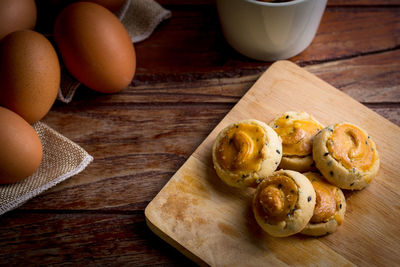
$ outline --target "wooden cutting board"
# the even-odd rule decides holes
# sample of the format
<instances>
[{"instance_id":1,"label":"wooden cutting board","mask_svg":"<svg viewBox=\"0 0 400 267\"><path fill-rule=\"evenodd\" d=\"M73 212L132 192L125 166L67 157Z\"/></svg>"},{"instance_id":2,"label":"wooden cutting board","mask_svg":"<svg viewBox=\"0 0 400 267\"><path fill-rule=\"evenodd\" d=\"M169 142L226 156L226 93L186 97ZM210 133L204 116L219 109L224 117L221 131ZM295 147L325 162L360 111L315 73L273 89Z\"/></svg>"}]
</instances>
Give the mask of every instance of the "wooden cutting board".
<instances>
[{"instance_id":1,"label":"wooden cutting board","mask_svg":"<svg viewBox=\"0 0 400 267\"><path fill-rule=\"evenodd\" d=\"M346 265L378 265L393 266L400 263L400 179L397 169L400 165L400 128L367 108L350 97L289 61L278 61L269 68L209 135L146 208L145 213L148 225L155 233L199 264L216 266L309 265L339 266ZM213 168L211 156L211 149L218 132L230 123L249 118L257 119L267 123L277 115L290 110L295 111L304 110L326 125L342 121L349 121L365 129L375 139L381 160L381 167L377 176L368 187L361 191L345 192L347 199L347 210L344 223L335 233L317 238L308 237L299 234L285 238L275 238L268 235L260 229L254 219L251 209L252 189L242 190L229 187L218 178Z\"/></svg>"}]
</instances>

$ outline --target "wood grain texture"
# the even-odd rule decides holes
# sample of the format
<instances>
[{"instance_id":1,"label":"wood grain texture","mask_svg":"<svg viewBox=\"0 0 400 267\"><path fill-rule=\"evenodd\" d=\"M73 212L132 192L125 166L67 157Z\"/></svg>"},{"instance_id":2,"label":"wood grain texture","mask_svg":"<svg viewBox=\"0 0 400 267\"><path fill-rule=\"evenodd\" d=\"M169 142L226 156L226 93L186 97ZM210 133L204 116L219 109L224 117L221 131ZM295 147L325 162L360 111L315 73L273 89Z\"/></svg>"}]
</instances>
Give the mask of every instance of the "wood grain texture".
<instances>
[{"instance_id":1,"label":"wood grain texture","mask_svg":"<svg viewBox=\"0 0 400 267\"><path fill-rule=\"evenodd\" d=\"M142 213L124 214L104 214L82 213L58 214L45 212L33 213L10 212L7 216L0 217L0 240L2 247L0 254L0 264L7 266L20 266L22 263L27 266L45 266L64 265L117 266L126 265L145 266L163 263L167 266L194 266L191 262L180 255L170 246L152 234L146 225ZM168 257L172 259L177 258L180 260L162 260Z\"/></svg>"},{"instance_id":2,"label":"wood grain texture","mask_svg":"<svg viewBox=\"0 0 400 267\"><path fill-rule=\"evenodd\" d=\"M253 73L260 69L264 71L269 64L259 61L249 60L236 52L226 43L221 32L216 9L214 5L199 5L183 9L178 6L171 6L172 18L161 25L146 42L138 43L136 47L138 66L137 72L139 76L145 74L146 80L151 78L154 73L163 74L196 73L206 77L210 74L224 76L243 73ZM315 38L309 47L302 53L291 60L303 66L319 62L330 61L390 50L398 49L400 44L400 7L374 8L354 8L328 7L323 15L320 27Z\"/></svg>"},{"instance_id":3,"label":"wood grain texture","mask_svg":"<svg viewBox=\"0 0 400 267\"><path fill-rule=\"evenodd\" d=\"M400 243L397 237L399 229L393 222L400 220L400 214L396 212L399 205L399 193L394 189L400 186L395 167L400 161L398 157L400 128L378 115L348 96L286 60L274 64L256 83L210 134L147 207L145 213L148 220L161 231L168 235L167 241L173 240L192 253L208 264L214 266L229 266L233 264L256 266L263 264L282 265L280 264L297 265L323 264L327 266L348 265L352 264L373 266L377 264L390 265L397 263L400 258ZM254 118L266 122L288 110L304 110L314 116L325 125L342 121L349 121L365 129L374 139L380 152L381 162L380 172L374 181L364 190L351 193L347 200L348 210L345 217L345 223L333 234L318 239L295 236L284 238L273 238L261 232L254 221L251 211L251 204L253 189L243 190L229 187L221 182L212 167L211 154L211 147L219 131L230 123L249 118Z\"/></svg>"},{"instance_id":4,"label":"wood grain texture","mask_svg":"<svg viewBox=\"0 0 400 267\"><path fill-rule=\"evenodd\" d=\"M118 94L102 95L81 86L70 104L56 103L43 121L84 148L96 158L83 172L24 204L21 208L0 217L0 265L37 265L176 266L187 266L192 263L149 230L145 224L144 208L164 186L170 178L272 63L249 60L234 51L226 44L221 32L214 0L157 0L172 12L172 18L160 24L148 40L135 45L138 58L137 73L130 86ZM399 11L398 0L330 0L314 42L303 54L290 59L399 126L400 120ZM350 242L364 243L369 240L360 232L353 241L347 237L347 231L359 231L348 224L343 230L323 239L323 247ZM361 251L337 249L336 253L363 263L362 255L369 253L365 260L374 263L374 246L369 242ZM357 208L348 211L348 216L357 216L359 198L359 194L350 196L350 205ZM234 234L229 223L219 224L218 231ZM393 242L374 230L378 240L392 246ZM382 201L374 204L374 208L389 205L383 196ZM279 262L292 263L287 255L280 255ZM372 215L385 218L389 215L373 210ZM52 32L52 24L40 25ZM387 229L399 230L389 225ZM367 219L366 225L374 224ZM44 14L39 12L39 21ZM279 245L275 240L270 245Z\"/></svg>"},{"instance_id":5,"label":"wood grain texture","mask_svg":"<svg viewBox=\"0 0 400 267\"><path fill-rule=\"evenodd\" d=\"M307 66L306 69L345 93L354 98L358 101L364 103L400 103L400 61L392 60L394 58L400 58L400 50L393 51L369 55L338 61L320 64L312 66Z\"/></svg>"},{"instance_id":6,"label":"wood grain texture","mask_svg":"<svg viewBox=\"0 0 400 267\"><path fill-rule=\"evenodd\" d=\"M328 6L399 6L400 4L398 0L328 0Z\"/></svg>"}]
</instances>

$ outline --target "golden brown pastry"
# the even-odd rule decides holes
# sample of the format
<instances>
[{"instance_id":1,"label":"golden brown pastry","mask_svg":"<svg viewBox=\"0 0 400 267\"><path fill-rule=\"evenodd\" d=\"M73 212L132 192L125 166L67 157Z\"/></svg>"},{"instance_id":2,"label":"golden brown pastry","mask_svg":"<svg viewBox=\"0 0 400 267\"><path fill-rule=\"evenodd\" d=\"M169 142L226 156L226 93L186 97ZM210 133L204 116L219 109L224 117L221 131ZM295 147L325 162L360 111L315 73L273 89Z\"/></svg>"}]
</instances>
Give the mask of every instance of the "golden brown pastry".
<instances>
[{"instance_id":1,"label":"golden brown pastry","mask_svg":"<svg viewBox=\"0 0 400 267\"><path fill-rule=\"evenodd\" d=\"M300 232L307 224L313 215L316 199L316 194L310 181L302 174L298 172L289 170L280 170L265 178L259 185L256 190L253 200L252 206L256 221L262 229L272 236L279 237L289 236Z\"/></svg>"},{"instance_id":2,"label":"golden brown pastry","mask_svg":"<svg viewBox=\"0 0 400 267\"><path fill-rule=\"evenodd\" d=\"M305 228L301 232L302 234L314 236L319 236L332 233L336 230L339 225L341 225L344 219L344 215L346 210L346 202L342 191L337 187L326 182L322 175L316 172L308 172L303 174L311 181L316 193L316 203L313 215Z\"/></svg>"},{"instance_id":3,"label":"golden brown pastry","mask_svg":"<svg viewBox=\"0 0 400 267\"><path fill-rule=\"evenodd\" d=\"M301 112L288 111L280 115L270 122L269 124L278 134L282 138L283 156L279 168L293 170L300 172L306 172L315 169L312 154L312 141L314 137L324 126L309 114L303 111Z\"/></svg>"},{"instance_id":4,"label":"golden brown pastry","mask_svg":"<svg viewBox=\"0 0 400 267\"><path fill-rule=\"evenodd\" d=\"M376 175L378 171L380 162L376 146L372 139L364 130L353 124L345 122L332 125L325 128L314 138L313 149L313 156L316 166L329 182L343 189L361 189L368 185Z\"/></svg>"},{"instance_id":5,"label":"golden brown pastry","mask_svg":"<svg viewBox=\"0 0 400 267\"><path fill-rule=\"evenodd\" d=\"M273 172L277 167L281 159L282 151L281 141L277 134L265 123L255 120L244 120L230 125L223 129L217 137L212 150L212 156L215 170L220 178L226 183L231 186L238 187L256 186L260 182L262 178L267 176Z\"/></svg>"}]
</instances>

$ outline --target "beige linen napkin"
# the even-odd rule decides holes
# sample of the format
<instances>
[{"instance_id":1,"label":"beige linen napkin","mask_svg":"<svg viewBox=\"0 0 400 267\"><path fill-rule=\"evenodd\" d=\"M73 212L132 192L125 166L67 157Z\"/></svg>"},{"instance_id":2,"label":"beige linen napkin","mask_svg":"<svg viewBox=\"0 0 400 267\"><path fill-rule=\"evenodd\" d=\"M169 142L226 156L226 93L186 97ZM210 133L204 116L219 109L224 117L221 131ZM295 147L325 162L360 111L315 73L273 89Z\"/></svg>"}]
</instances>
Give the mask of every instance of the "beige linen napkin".
<instances>
[{"instance_id":1,"label":"beige linen napkin","mask_svg":"<svg viewBox=\"0 0 400 267\"><path fill-rule=\"evenodd\" d=\"M116 15L122 23L128 32L133 43L139 42L147 39L160 22L171 17L171 12L161 7L158 3L153 0L127 0L124 5L116 14ZM61 85L58 94L58 100L68 104L72 99L76 90L80 84L64 67L61 74Z\"/></svg>"},{"instance_id":2,"label":"beige linen napkin","mask_svg":"<svg viewBox=\"0 0 400 267\"><path fill-rule=\"evenodd\" d=\"M93 159L86 151L76 144L41 122L36 122L33 126L39 136L42 143L43 151L43 156L42 161L38 169L33 175L18 183L7 185L0 185L0 215L6 212L18 207L31 198L54 186L72 176L82 171Z\"/></svg>"}]
</instances>

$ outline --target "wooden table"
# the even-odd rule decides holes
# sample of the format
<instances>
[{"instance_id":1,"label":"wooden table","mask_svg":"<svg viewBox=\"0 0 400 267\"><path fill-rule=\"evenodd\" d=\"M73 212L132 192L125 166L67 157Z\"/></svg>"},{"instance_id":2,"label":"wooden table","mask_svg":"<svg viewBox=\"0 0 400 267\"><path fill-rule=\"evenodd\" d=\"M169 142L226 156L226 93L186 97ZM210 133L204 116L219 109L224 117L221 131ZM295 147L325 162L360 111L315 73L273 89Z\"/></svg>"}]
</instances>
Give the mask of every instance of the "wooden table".
<instances>
[{"instance_id":1,"label":"wooden table","mask_svg":"<svg viewBox=\"0 0 400 267\"><path fill-rule=\"evenodd\" d=\"M160 4L172 11L172 18L162 23L149 39L136 45L138 68L131 86L118 94L106 95L94 92L81 86L70 105L57 102L43 121L87 150L95 159L83 172L29 201L19 208L0 217L0 265L47 265L64 263L70 265L141 266L145 265L188 266L194 264L149 230L145 221L144 210L147 205L216 125L253 84L271 63L250 60L233 51L224 40L219 25L215 3L211 0L158 0ZM400 0L330 0L316 37L310 47L298 56L290 59L396 124L400 126Z\"/></svg>"}]
</instances>

